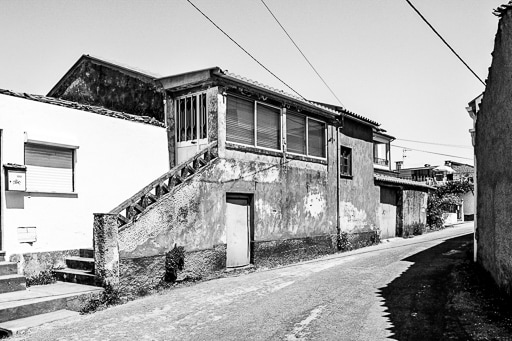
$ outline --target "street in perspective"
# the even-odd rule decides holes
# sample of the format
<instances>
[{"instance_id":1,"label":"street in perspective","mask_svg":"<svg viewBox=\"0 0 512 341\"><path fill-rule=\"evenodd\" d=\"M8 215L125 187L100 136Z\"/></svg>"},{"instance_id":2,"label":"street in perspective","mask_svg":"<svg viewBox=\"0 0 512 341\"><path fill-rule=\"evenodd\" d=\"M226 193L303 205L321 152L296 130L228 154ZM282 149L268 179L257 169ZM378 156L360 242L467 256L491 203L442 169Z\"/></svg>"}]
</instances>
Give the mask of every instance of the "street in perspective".
<instances>
[{"instance_id":1,"label":"street in perspective","mask_svg":"<svg viewBox=\"0 0 512 341\"><path fill-rule=\"evenodd\" d=\"M313 1L275 0L73 1L4 0L0 2L0 180L0 338L24 340L512 340L512 133L512 0L447 1L439 0L335 0Z\"/></svg>"}]
</instances>

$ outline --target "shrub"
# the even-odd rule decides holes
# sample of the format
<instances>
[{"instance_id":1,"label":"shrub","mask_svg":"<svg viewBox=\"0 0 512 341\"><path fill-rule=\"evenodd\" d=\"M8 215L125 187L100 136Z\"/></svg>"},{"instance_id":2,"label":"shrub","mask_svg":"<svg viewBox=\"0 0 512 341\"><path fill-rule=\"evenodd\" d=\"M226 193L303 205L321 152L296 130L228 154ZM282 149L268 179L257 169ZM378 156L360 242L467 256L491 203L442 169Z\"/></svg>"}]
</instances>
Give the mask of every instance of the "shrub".
<instances>
[{"instance_id":1,"label":"shrub","mask_svg":"<svg viewBox=\"0 0 512 341\"><path fill-rule=\"evenodd\" d=\"M83 314L91 313L105 308L109 306L116 305L121 303L121 297L119 289L116 288L110 285L106 285L103 291L99 294L92 294L84 303L80 310L80 313Z\"/></svg>"},{"instance_id":2,"label":"shrub","mask_svg":"<svg viewBox=\"0 0 512 341\"><path fill-rule=\"evenodd\" d=\"M173 283L177 280L178 271L182 271L184 267L185 255L184 247L175 245L173 249L166 253L165 264L165 270L164 281L166 282Z\"/></svg>"},{"instance_id":3,"label":"shrub","mask_svg":"<svg viewBox=\"0 0 512 341\"><path fill-rule=\"evenodd\" d=\"M26 285L27 287L39 285L45 285L52 284L56 282L56 279L53 273L53 268L50 268L50 269L42 271L33 276L29 277L26 278Z\"/></svg>"}]
</instances>

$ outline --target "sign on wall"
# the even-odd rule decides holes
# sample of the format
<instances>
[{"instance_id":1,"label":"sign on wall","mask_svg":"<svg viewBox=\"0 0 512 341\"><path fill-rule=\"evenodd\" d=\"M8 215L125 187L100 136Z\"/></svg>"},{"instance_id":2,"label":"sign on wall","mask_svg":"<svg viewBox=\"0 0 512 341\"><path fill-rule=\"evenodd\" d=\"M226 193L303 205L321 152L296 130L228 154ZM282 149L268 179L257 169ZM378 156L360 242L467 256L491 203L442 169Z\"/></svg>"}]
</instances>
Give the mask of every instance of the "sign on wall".
<instances>
[{"instance_id":1,"label":"sign on wall","mask_svg":"<svg viewBox=\"0 0 512 341\"><path fill-rule=\"evenodd\" d=\"M8 164L4 166L6 173L6 191L26 191L26 167L19 165Z\"/></svg>"}]
</instances>

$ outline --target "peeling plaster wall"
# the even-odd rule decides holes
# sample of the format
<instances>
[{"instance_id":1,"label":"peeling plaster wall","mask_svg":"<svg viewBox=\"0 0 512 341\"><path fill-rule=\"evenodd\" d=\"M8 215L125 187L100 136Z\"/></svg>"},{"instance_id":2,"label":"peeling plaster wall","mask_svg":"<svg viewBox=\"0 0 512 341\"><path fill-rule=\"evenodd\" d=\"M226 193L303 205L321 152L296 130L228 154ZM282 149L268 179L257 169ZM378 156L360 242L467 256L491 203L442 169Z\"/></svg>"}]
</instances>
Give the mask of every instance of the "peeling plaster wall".
<instances>
[{"instance_id":1,"label":"peeling plaster wall","mask_svg":"<svg viewBox=\"0 0 512 341\"><path fill-rule=\"evenodd\" d=\"M339 138L341 145L352 149L352 178L348 179L346 178L340 178L340 229L345 232L352 233L357 233L375 230L377 226L377 214L379 206L380 190L374 183L373 152L373 143L368 141L363 140L350 137L340 133Z\"/></svg>"},{"instance_id":2,"label":"peeling plaster wall","mask_svg":"<svg viewBox=\"0 0 512 341\"><path fill-rule=\"evenodd\" d=\"M512 169L509 164L512 159L512 136L509 131L512 124L512 98L510 94L512 90L512 52L512 11L508 10L500 20L494 46L492 65L490 69L486 88L476 126L476 150L478 190L477 195L477 252L478 262L491 273L496 282L508 292L512 294L512 218L510 204L512 200Z\"/></svg>"},{"instance_id":3,"label":"peeling plaster wall","mask_svg":"<svg viewBox=\"0 0 512 341\"><path fill-rule=\"evenodd\" d=\"M97 64L90 60L85 59L63 83L55 91L51 96L84 104L99 106L113 110L124 112L136 115L153 117L161 122L164 121L163 95L157 91L155 84L153 82L129 76L119 71Z\"/></svg>"}]
</instances>

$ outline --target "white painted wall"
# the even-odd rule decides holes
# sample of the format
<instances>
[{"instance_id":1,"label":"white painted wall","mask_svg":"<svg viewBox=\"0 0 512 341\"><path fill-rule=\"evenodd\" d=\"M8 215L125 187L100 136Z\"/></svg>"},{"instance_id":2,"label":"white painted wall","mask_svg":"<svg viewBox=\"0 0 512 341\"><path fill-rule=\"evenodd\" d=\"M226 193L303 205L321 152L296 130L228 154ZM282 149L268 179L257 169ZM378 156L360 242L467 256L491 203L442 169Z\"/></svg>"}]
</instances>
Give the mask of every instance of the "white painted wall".
<instances>
[{"instance_id":1,"label":"white painted wall","mask_svg":"<svg viewBox=\"0 0 512 341\"><path fill-rule=\"evenodd\" d=\"M3 136L2 141L1 160L2 164L11 163L24 164L24 149L25 135L29 138L54 143L78 146L75 162L75 195L53 195L5 191L5 173L3 168L1 174L1 215L3 239L3 249L8 254L73 249L92 246L93 213L106 213L131 196L153 180L169 170L169 161L166 129L161 127L140 123L5 95L0 95L0 127ZM33 245L18 242L17 228L21 226L36 226L37 240Z\"/></svg>"},{"instance_id":2,"label":"white painted wall","mask_svg":"<svg viewBox=\"0 0 512 341\"><path fill-rule=\"evenodd\" d=\"M467 192L462 196L463 202L463 211L465 215L470 215L475 213L475 197L473 193L471 192Z\"/></svg>"}]
</instances>

